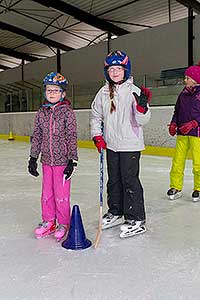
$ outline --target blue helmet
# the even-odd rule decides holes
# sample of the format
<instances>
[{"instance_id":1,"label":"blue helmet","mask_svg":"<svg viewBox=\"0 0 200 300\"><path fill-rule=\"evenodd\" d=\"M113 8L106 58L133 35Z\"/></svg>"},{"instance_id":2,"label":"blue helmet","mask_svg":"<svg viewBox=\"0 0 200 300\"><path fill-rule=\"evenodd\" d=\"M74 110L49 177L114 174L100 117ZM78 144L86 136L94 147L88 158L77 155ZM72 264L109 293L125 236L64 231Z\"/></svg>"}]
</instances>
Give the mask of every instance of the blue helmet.
<instances>
[{"instance_id":1,"label":"blue helmet","mask_svg":"<svg viewBox=\"0 0 200 300\"><path fill-rule=\"evenodd\" d=\"M107 80L110 81L111 81L110 76L109 76L107 71L110 66L123 66L125 70L125 74L124 78L125 82L130 76L131 70L131 63L129 58L126 53L123 52L119 50L117 50L108 54L104 62L104 74Z\"/></svg>"},{"instance_id":2,"label":"blue helmet","mask_svg":"<svg viewBox=\"0 0 200 300\"><path fill-rule=\"evenodd\" d=\"M59 73L53 72L52 72L48 74L44 77L43 82L43 84L44 86L49 85L56 85L60 87L61 89L66 90L68 83L68 82L64 76Z\"/></svg>"}]
</instances>

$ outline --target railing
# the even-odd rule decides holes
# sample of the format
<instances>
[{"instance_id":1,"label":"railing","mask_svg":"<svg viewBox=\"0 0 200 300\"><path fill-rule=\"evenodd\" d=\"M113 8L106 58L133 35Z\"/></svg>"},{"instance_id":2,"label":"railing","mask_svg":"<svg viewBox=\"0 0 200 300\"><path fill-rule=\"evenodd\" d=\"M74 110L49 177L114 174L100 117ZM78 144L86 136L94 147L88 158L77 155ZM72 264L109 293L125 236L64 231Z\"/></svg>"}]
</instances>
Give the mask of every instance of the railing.
<instances>
[{"instance_id":1,"label":"railing","mask_svg":"<svg viewBox=\"0 0 200 300\"><path fill-rule=\"evenodd\" d=\"M43 88L39 82L35 81L34 84L27 82L22 82L16 83L9 85L0 85L0 112L8 112L33 111L37 110L40 106L43 100ZM176 81L176 83L166 82L165 81L165 85L154 76L142 75L144 76L138 76L134 78L135 84L139 86L143 85L150 88L152 90L153 96L151 104L152 106L173 105L175 104L178 95L183 87L182 80ZM67 98L71 100L72 106L75 109L83 109L90 108L92 102L97 92L103 85L105 81L99 82L89 82L78 84L69 84L67 91Z\"/></svg>"}]
</instances>

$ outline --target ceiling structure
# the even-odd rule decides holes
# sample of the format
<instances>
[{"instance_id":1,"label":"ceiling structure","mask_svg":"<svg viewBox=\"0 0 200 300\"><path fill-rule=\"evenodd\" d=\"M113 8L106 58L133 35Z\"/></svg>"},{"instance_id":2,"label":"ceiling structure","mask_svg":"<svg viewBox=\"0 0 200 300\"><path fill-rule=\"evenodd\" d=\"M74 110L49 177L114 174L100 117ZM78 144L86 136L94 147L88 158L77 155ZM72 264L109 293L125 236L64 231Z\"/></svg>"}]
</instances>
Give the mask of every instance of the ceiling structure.
<instances>
[{"instance_id":1,"label":"ceiling structure","mask_svg":"<svg viewBox=\"0 0 200 300\"><path fill-rule=\"evenodd\" d=\"M175 21L188 16L188 7L192 7L195 13L200 13L200 1L194 0L122 0L118 2L115 0L58 0L0 0L0 71L16 67L22 64L49 57L56 55L58 50L61 53L96 44L102 41L129 33L153 27L162 24Z\"/></svg>"}]
</instances>

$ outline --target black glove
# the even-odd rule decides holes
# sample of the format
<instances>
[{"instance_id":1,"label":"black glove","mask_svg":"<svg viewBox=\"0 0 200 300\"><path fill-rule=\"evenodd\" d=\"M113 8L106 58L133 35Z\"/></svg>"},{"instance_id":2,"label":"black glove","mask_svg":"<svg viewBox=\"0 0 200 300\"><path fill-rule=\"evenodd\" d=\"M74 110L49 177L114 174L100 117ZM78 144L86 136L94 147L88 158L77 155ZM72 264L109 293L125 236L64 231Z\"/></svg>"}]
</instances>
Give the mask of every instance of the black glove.
<instances>
[{"instance_id":1,"label":"black glove","mask_svg":"<svg viewBox=\"0 0 200 300\"><path fill-rule=\"evenodd\" d=\"M30 174L36 177L40 175L39 174L37 170L37 158L31 157L30 158L28 164L28 170Z\"/></svg>"},{"instance_id":2,"label":"black glove","mask_svg":"<svg viewBox=\"0 0 200 300\"><path fill-rule=\"evenodd\" d=\"M77 165L77 161L75 160L70 159L68 162L68 164L64 170L64 175L66 175L65 178L67 180L71 179L71 178L73 175L76 169Z\"/></svg>"},{"instance_id":3,"label":"black glove","mask_svg":"<svg viewBox=\"0 0 200 300\"><path fill-rule=\"evenodd\" d=\"M152 94L150 90L146 88L145 89L142 85L141 90L140 96L138 96L134 91L133 95L135 96L137 104L136 107L137 110L142 113L146 113L148 109L147 104L148 103L149 103L152 97Z\"/></svg>"}]
</instances>

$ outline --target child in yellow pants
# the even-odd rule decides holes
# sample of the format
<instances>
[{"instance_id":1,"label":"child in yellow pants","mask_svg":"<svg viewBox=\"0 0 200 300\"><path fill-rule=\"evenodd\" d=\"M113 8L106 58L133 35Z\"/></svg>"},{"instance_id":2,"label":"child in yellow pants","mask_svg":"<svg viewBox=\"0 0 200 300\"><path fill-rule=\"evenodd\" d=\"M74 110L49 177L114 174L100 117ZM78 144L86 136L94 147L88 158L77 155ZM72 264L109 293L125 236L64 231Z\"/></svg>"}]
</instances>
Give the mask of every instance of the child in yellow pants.
<instances>
[{"instance_id":1,"label":"child in yellow pants","mask_svg":"<svg viewBox=\"0 0 200 300\"><path fill-rule=\"evenodd\" d=\"M197 66L192 66L186 69L185 74L185 87L178 97L175 107L174 113L171 122L169 126L169 133L173 136L177 133L177 139L176 144L175 155L173 159L172 166L170 174L170 188L167 193L170 200L176 199L182 196L183 178L184 178L185 160L186 160L188 151L191 150L193 165L194 183L194 187L192 195L193 202L200 201L200 65L195 65Z\"/></svg>"}]
</instances>

